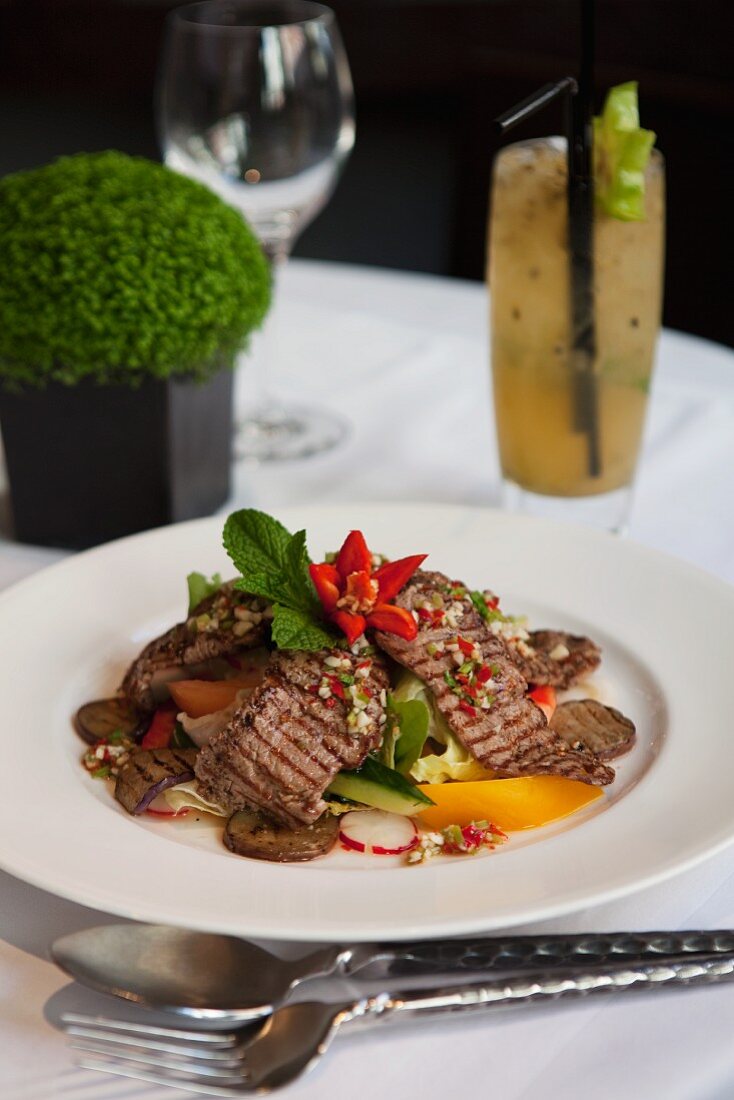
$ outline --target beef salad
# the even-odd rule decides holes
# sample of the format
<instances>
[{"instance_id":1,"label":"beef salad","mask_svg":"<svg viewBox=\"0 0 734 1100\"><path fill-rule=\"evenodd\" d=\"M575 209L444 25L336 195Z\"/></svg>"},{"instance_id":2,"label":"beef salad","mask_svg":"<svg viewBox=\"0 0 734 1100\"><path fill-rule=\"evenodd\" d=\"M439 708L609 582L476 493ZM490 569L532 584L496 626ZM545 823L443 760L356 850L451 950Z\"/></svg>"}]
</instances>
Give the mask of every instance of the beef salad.
<instances>
[{"instance_id":1,"label":"beef salad","mask_svg":"<svg viewBox=\"0 0 734 1100\"><path fill-rule=\"evenodd\" d=\"M116 697L86 703L76 714L75 727L86 743L83 764L92 777L114 783L114 796L130 815L151 814L173 819L191 813L222 819L224 845L239 856L276 861L303 861L326 855L334 847L376 855L401 856L409 863L492 850L513 832L563 818L598 799L616 775L609 762L632 748L636 733L632 721L596 698L559 700L558 693L584 682L601 663L600 649L589 639L553 629L529 631L524 621L506 614L493 590L473 590L460 578L424 567L425 553L391 561L371 552L361 531L351 531L339 551L316 565L308 557L305 532L289 533L276 519L248 508L227 518L223 543L239 575L230 580L191 573L187 617L147 645L129 667Z\"/></svg>"}]
</instances>

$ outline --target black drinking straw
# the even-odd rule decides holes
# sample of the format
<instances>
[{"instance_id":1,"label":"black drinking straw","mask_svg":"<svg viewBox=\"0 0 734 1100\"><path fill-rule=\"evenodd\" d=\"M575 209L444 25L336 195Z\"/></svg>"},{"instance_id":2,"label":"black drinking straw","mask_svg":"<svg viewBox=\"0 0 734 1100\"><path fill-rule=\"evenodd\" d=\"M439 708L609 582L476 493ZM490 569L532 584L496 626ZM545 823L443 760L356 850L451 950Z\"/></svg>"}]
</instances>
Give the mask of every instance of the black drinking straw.
<instances>
[{"instance_id":1,"label":"black drinking straw","mask_svg":"<svg viewBox=\"0 0 734 1100\"><path fill-rule=\"evenodd\" d=\"M570 98L568 136L568 213L571 289L572 335L572 366L575 376L574 399L575 428L587 436L587 459L589 476L598 478L602 472L599 443L598 398L595 370L596 340L594 297L594 254L593 239L594 191L592 151L595 39L595 0L582 0L581 17L581 59L577 94Z\"/></svg>"},{"instance_id":2,"label":"black drinking straw","mask_svg":"<svg viewBox=\"0 0 734 1100\"><path fill-rule=\"evenodd\" d=\"M593 223L594 205L592 142L594 78L595 0L581 0L581 59L578 83L571 77L547 84L496 119L494 124L503 134L560 96L566 99L568 238L570 262L571 338L570 368L573 372L573 427L587 436L587 465L589 476L598 478L601 473L597 385L594 367L596 356L596 333L593 289L594 285Z\"/></svg>"}]
</instances>

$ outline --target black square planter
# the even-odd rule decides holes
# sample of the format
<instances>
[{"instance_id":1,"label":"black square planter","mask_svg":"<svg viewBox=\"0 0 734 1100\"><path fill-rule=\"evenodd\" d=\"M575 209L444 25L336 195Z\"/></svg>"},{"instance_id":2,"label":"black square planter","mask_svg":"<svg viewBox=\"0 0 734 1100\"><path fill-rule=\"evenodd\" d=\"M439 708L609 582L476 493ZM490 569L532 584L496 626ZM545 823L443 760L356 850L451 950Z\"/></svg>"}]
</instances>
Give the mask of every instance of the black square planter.
<instances>
[{"instance_id":1,"label":"black square planter","mask_svg":"<svg viewBox=\"0 0 734 1100\"><path fill-rule=\"evenodd\" d=\"M101 385L88 381L72 387L53 382L44 390L13 393L0 387L0 422L11 492L11 503L16 539L28 543L79 549L156 526L210 514L229 497L232 431L232 370L222 369L203 385L189 380L146 380L137 390L121 385Z\"/></svg>"}]
</instances>

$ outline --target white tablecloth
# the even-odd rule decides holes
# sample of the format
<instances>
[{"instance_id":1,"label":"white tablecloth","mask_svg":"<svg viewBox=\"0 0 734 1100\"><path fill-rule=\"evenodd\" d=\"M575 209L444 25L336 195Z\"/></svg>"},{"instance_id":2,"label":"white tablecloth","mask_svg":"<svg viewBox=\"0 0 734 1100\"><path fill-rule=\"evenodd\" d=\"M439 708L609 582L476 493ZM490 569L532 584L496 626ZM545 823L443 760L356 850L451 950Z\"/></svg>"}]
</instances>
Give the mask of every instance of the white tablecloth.
<instances>
[{"instance_id":1,"label":"white tablecloth","mask_svg":"<svg viewBox=\"0 0 734 1100\"><path fill-rule=\"evenodd\" d=\"M277 387L291 397L326 404L352 421L352 436L340 450L299 463L260 469L241 464L236 470L234 502L270 509L293 502L402 499L497 504L500 496L488 383L485 292L476 284L373 270L298 262L285 275L282 286L282 368ZM729 1100L734 1094L734 997L727 986L658 997L571 1005L493 1019L431 1024L338 1040L322 1067L284 1094L303 1100L318 1100L331 1091L357 1099L419 1095L429 1100L458 1095L522 1100L666 1096L666 1100ZM632 538L666 550L734 583L734 510L731 484L734 467L734 352L700 340L667 331L663 337L631 528ZM178 1093L109 1078L75 1068L63 1036L51 1025L63 1009L119 1010L119 1005L74 986L46 960L49 942L63 932L113 919L58 899L0 872L0 1096L7 1100L128 1098L158 1100ZM542 926L549 931L714 927L734 927L734 854L731 850L658 888ZM62 553L17 545L0 540L0 588L58 558ZM242 374L239 397L246 397L247 375Z\"/></svg>"}]
</instances>

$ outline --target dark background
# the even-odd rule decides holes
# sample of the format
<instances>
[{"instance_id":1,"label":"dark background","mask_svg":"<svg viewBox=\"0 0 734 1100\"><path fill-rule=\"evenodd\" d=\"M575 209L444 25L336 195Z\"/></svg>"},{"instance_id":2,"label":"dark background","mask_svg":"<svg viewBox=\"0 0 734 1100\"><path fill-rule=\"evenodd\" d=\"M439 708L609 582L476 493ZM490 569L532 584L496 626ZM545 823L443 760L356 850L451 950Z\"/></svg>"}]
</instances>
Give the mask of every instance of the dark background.
<instances>
[{"instance_id":1,"label":"dark background","mask_svg":"<svg viewBox=\"0 0 734 1100\"><path fill-rule=\"evenodd\" d=\"M353 70L358 113L356 147L333 200L297 244L296 255L387 266L478 279L483 277L489 172L496 143L490 124L495 115L545 81L573 71L577 45L577 0L333 0ZM643 125L656 131L668 170L668 244L665 323L734 345L734 308L731 277L734 140L734 25L731 0L598 0L598 98L611 84L638 79ZM157 157L152 98L162 25L171 0L0 0L0 174L43 163L62 153L111 147ZM513 139L560 130L561 117L551 112L513 133Z\"/></svg>"}]
</instances>

